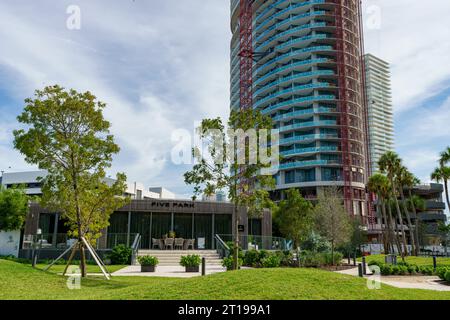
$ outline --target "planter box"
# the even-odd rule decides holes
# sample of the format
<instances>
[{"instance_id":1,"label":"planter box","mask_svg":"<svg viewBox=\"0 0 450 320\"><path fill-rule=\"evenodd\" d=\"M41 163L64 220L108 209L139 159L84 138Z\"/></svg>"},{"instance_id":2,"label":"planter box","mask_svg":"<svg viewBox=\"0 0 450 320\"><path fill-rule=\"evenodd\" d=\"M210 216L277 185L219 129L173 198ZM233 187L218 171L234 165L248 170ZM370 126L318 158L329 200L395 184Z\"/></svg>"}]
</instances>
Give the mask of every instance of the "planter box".
<instances>
[{"instance_id":1,"label":"planter box","mask_svg":"<svg viewBox=\"0 0 450 320\"><path fill-rule=\"evenodd\" d=\"M141 272L155 272L155 268L157 267L153 266L141 266Z\"/></svg>"},{"instance_id":2,"label":"planter box","mask_svg":"<svg viewBox=\"0 0 450 320\"><path fill-rule=\"evenodd\" d=\"M191 273L195 273L199 272L199 266L196 266L192 267L185 267L186 271L186 272Z\"/></svg>"}]
</instances>

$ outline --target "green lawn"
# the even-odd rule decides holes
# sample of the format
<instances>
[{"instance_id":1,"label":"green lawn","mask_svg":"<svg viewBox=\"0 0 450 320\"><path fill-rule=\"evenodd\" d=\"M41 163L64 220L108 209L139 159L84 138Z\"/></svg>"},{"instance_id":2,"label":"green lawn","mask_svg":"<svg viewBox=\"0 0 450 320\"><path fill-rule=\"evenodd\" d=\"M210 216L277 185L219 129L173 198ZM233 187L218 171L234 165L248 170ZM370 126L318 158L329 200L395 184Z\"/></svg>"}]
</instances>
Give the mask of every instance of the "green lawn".
<instances>
[{"instance_id":1,"label":"green lawn","mask_svg":"<svg viewBox=\"0 0 450 320\"><path fill-rule=\"evenodd\" d=\"M88 299L200 299L222 299L226 300L243 299L357 299L365 300L370 299L450 299L450 292L440 292L406 289L398 289L383 284L381 290L369 290L364 279L313 269L254 269L223 273L202 277L184 279L149 277L115 277L110 281L97 277L82 279L81 290L69 290L66 286L66 278L52 273L47 273L33 269L29 266L9 261L0 260L0 299L75 299L79 300Z\"/></svg>"},{"instance_id":2,"label":"green lawn","mask_svg":"<svg viewBox=\"0 0 450 320\"><path fill-rule=\"evenodd\" d=\"M56 273L61 273L64 271L65 265L55 265L50 268L49 272ZM87 272L90 273L101 273L101 272L100 268L96 265L87 265ZM127 266L121 265L110 265L112 266L107 266L107 270L111 273L112 273L125 267ZM37 269L44 270L47 266L47 264L37 264L36 267Z\"/></svg>"},{"instance_id":3,"label":"green lawn","mask_svg":"<svg viewBox=\"0 0 450 320\"><path fill-rule=\"evenodd\" d=\"M408 263L420 266L433 266L433 261L432 257L417 257L411 256L409 257L405 257L405 261ZM385 261L385 255L372 255L366 257L366 262L368 263L371 261L375 261L384 263ZM450 258L437 257L437 265L440 266L450 266ZM398 262L402 261L400 255L397 259ZM358 261L361 262L361 258L359 258Z\"/></svg>"}]
</instances>

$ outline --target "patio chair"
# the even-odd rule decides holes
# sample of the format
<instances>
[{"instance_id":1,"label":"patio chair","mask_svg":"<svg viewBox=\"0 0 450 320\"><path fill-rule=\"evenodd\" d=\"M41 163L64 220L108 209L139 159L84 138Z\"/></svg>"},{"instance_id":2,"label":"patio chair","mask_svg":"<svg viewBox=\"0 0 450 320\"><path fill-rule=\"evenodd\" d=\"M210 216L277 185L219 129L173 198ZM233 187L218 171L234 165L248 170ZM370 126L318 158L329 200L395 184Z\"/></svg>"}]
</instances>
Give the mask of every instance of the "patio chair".
<instances>
[{"instance_id":1,"label":"patio chair","mask_svg":"<svg viewBox=\"0 0 450 320\"><path fill-rule=\"evenodd\" d=\"M184 239L182 238L175 238L174 243L174 248L175 250L178 249L182 250L183 249Z\"/></svg>"},{"instance_id":2,"label":"patio chair","mask_svg":"<svg viewBox=\"0 0 450 320\"><path fill-rule=\"evenodd\" d=\"M158 239L152 238L152 249L161 249L160 244L160 240Z\"/></svg>"},{"instance_id":3,"label":"patio chair","mask_svg":"<svg viewBox=\"0 0 450 320\"><path fill-rule=\"evenodd\" d=\"M164 243L165 249L169 248L170 247L173 251L174 239L172 238L166 238L165 240L164 238Z\"/></svg>"},{"instance_id":4,"label":"patio chair","mask_svg":"<svg viewBox=\"0 0 450 320\"><path fill-rule=\"evenodd\" d=\"M188 239L187 238L186 243L185 249L188 250L189 250L190 247L193 250L194 249L195 239Z\"/></svg>"}]
</instances>

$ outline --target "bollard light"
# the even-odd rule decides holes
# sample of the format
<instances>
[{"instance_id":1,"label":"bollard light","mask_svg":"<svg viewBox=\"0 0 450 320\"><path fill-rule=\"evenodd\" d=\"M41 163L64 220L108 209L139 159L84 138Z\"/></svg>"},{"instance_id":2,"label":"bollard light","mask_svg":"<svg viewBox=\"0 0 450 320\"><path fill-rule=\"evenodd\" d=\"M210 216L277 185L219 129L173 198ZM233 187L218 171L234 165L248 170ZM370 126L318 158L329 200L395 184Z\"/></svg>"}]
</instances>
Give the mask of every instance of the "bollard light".
<instances>
[{"instance_id":1,"label":"bollard light","mask_svg":"<svg viewBox=\"0 0 450 320\"><path fill-rule=\"evenodd\" d=\"M202 259L202 276L205 276L206 272L206 259L204 256Z\"/></svg>"}]
</instances>

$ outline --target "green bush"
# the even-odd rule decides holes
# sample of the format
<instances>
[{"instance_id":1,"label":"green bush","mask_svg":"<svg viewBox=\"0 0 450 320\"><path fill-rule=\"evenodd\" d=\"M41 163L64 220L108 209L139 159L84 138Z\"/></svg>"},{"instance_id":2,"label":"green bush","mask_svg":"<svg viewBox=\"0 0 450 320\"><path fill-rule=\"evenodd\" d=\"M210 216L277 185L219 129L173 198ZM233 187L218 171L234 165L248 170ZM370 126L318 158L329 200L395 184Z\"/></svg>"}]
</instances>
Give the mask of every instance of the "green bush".
<instances>
[{"instance_id":1,"label":"green bush","mask_svg":"<svg viewBox=\"0 0 450 320\"><path fill-rule=\"evenodd\" d=\"M267 257L262 259L261 262L263 267L266 268L276 268L280 267L281 260L280 257L274 254L275 255L270 255Z\"/></svg>"},{"instance_id":2,"label":"green bush","mask_svg":"<svg viewBox=\"0 0 450 320\"><path fill-rule=\"evenodd\" d=\"M409 274L408 268L409 267L405 265L401 265L399 266L398 267L398 274L400 275L404 275Z\"/></svg>"},{"instance_id":3,"label":"green bush","mask_svg":"<svg viewBox=\"0 0 450 320\"><path fill-rule=\"evenodd\" d=\"M424 266L420 266L419 268L419 272L425 275L429 275L429 276L433 275L434 272L433 267Z\"/></svg>"},{"instance_id":4,"label":"green bush","mask_svg":"<svg viewBox=\"0 0 450 320\"><path fill-rule=\"evenodd\" d=\"M224 258L222 264L223 267L226 267L227 271L233 270L233 258L231 255L230 257ZM243 261L240 257L238 260L238 266L239 268L243 265Z\"/></svg>"},{"instance_id":5,"label":"green bush","mask_svg":"<svg viewBox=\"0 0 450 320\"><path fill-rule=\"evenodd\" d=\"M409 265L408 267L407 265L408 272L413 275L416 274L419 270L418 266L414 265Z\"/></svg>"},{"instance_id":6,"label":"green bush","mask_svg":"<svg viewBox=\"0 0 450 320\"><path fill-rule=\"evenodd\" d=\"M450 272L450 267L439 267L436 269L436 273L438 277L442 280L446 280L445 275L449 270Z\"/></svg>"},{"instance_id":7,"label":"green bush","mask_svg":"<svg viewBox=\"0 0 450 320\"><path fill-rule=\"evenodd\" d=\"M131 264L132 249L122 244L121 244L119 245L118 245L112 249L111 253L108 254L108 258L111 260L111 264L114 265L122 265Z\"/></svg>"},{"instance_id":8,"label":"green bush","mask_svg":"<svg viewBox=\"0 0 450 320\"><path fill-rule=\"evenodd\" d=\"M311 267L316 268L325 265L325 259L324 255L319 253L307 251L303 251L300 255L300 262L301 266L306 267Z\"/></svg>"},{"instance_id":9,"label":"green bush","mask_svg":"<svg viewBox=\"0 0 450 320\"><path fill-rule=\"evenodd\" d=\"M331 252L327 252L329 253L322 253L324 257L325 263L325 265L329 266L334 265L341 265L342 264L343 254L339 252L334 252L334 254L332 256ZM333 263L333 257L334 255L334 264Z\"/></svg>"},{"instance_id":10,"label":"green bush","mask_svg":"<svg viewBox=\"0 0 450 320\"><path fill-rule=\"evenodd\" d=\"M383 264L380 266L380 270L381 274L387 276L387 275L391 275L393 272L393 270L392 265Z\"/></svg>"},{"instance_id":11,"label":"green bush","mask_svg":"<svg viewBox=\"0 0 450 320\"><path fill-rule=\"evenodd\" d=\"M253 267L257 267L260 262L260 253L256 250L248 250L247 252L246 250L243 260L243 264L246 266Z\"/></svg>"},{"instance_id":12,"label":"green bush","mask_svg":"<svg viewBox=\"0 0 450 320\"><path fill-rule=\"evenodd\" d=\"M196 267L200 265L201 263L201 259L199 255L189 255L185 256L182 256L180 261L180 265L184 267Z\"/></svg>"},{"instance_id":13,"label":"green bush","mask_svg":"<svg viewBox=\"0 0 450 320\"><path fill-rule=\"evenodd\" d=\"M276 251L275 254L277 256L280 258L280 266L282 266L287 267L296 266L296 264L293 259L293 254L291 251L287 250L285 251Z\"/></svg>"},{"instance_id":14,"label":"green bush","mask_svg":"<svg viewBox=\"0 0 450 320\"><path fill-rule=\"evenodd\" d=\"M444 274L444 280L448 282L450 282L450 270L448 271Z\"/></svg>"},{"instance_id":15,"label":"green bush","mask_svg":"<svg viewBox=\"0 0 450 320\"><path fill-rule=\"evenodd\" d=\"M151 256L140 256L139 258L138 256L138 261L141 266L157 266L159 263L159 259L158 261L157 257Z\"/></svg>"}]
</instances>

